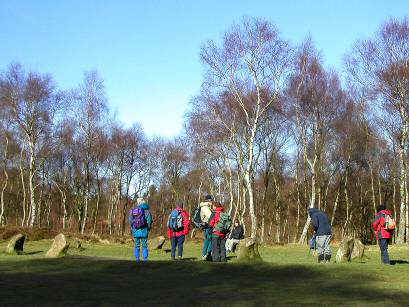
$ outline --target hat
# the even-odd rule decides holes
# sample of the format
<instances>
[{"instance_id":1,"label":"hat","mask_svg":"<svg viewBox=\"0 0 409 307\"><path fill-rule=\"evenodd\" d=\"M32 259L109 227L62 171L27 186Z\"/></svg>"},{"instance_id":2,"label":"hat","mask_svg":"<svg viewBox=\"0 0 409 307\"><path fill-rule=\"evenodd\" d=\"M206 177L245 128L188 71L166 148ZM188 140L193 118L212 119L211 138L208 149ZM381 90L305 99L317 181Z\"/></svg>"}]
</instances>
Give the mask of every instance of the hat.
<instances>
[{"instance_id":1,"label":"hat","mask_svg":"<svg viewBox=\"0 0 409 307\"><path fill-rule=\"evenodd\" d=\"M205 201L212 201L213 199L213 197L211 195L207 194L206 194L204 198Z\"/></svg>"}]
</instances>

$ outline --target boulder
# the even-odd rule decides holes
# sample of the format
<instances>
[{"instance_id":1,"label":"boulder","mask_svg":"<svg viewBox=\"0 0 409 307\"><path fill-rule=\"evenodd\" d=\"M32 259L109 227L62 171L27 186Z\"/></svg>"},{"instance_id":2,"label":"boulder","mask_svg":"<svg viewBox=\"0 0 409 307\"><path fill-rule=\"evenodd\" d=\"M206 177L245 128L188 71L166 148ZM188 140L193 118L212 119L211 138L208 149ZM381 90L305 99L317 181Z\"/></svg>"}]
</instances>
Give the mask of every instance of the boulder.
<instances>
[{"instance_id":1,"label":"boulder","mask_svg":"<svg viewBox=\"0 0 409 307\"><path fill-rule=\"evenodd\" d=\"M344 237L341 242L340 245L340 246L336 255L336 262L339 263L351 261L351 256L354 246L354 238L352 237Z\"/></svg>"},{"instance_id":2,"label":"boulder","mask_svg":"<svg viewBox=\"0 0 409 307\"><path fill-rule=\"evenodd\" d=\"M69 247L69 244L64 235L65 234L60 233L55 237L51 247L46 254L46 257L54 258L65 255Z\"/></svg>"},{"instance_id":3,"label":"boulder","mask_svg":"<svg viewBox=\"0 0 409 307\"><path fill-rule=\"evenodd\" d=\"M26 236L22 234L16 234L18 235L14 235L10 240L6 248L6 253L9 254L23 254L23 249Z\"/></svg>"},{"instance_id":4,"label":"boulder","mask_svg":"<svg viewBox=\"0 0 409 307\"><path fill-rule=\"evenodd\" d=\"M358 239L355 239L353 249L351 255L351 259L360 258L362 258L364 255L365 247L363 243Z\"/></svg>"},{"instance_id":5,"label":"boulder","mask_svg":"<svg viewBox=\"0 0 409 307\"><path fill-rule=\"evenodd\" d=\"M99 239L98 243L99 241L99 243L107 245L111 244L111 242L107 239Z\"/></svg>"},{"instance_id":6,"label":"boulder","mask_svg":"<svg viewBox=\"0 0 409 307\"><path fill-rule=\"evenodd\" d=\"M82 246L82 241L77 238L73 240L73 244L74 248L81 250Z\"/></svg>"},{"instance_id":7,"label":"boulder","mask_svg":"<svg viewBox=\"0 0 409 307\"><path fill-rule=\"evenodd\" d=\"M153 250L158 249L162 249L163 246L165 242L165 237L163 236L159 236L150 240L149 241L149 249Z\"/></svg>"},{"instance_id":8,"label":"boulder","mask_svg":"<svg viewBox=\"0 0 409 307\"><path fill-rule=\"evenodd\" d=\"M246 238L242 240L241 239L238 245L237 259L240 261L258 261L262 260L258 250L258 245L257 241L251 238Z\"/></svg>"}]
</instances>

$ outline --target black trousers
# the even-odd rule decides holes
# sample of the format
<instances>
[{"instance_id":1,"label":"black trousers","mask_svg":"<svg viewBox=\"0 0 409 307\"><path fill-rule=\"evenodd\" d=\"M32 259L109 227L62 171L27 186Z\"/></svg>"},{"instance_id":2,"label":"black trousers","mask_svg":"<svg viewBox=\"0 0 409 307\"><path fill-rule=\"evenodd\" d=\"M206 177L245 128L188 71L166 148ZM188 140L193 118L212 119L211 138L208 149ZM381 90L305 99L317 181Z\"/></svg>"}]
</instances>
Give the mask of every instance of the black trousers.
<instances>
[{"instance_id":1,"label":"black trousers","mask_svg":"<svg viewBox=\"0 0 409 307\"><path fill-rule=\"evenodd\" d=\"M225 239L217 236L212 238L212 261L215 262L225 262L227 261L226 256L226 250L225 243Z\"/></svg>"}]
</instances>

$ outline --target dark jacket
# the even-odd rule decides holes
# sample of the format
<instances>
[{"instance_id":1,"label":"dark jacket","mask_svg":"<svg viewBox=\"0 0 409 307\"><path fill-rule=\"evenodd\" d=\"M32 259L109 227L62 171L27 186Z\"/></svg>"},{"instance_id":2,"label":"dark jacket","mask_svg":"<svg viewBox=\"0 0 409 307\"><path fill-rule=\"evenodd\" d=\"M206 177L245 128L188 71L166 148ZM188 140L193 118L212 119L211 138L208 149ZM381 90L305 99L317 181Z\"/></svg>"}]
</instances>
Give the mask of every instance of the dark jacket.
<instances>
[{"instance_id":1,"label":"dark jacket","mask_svg":"<svg viewBox=\"0 0 409 307\"><path fill-rule=\"evenodd\" d=\"M240 226L234 227L234 228L231 233L230 239L235 239L240 240L244 238L244 230L242 226L243 225L238 225Z\"/></svg>"},{"instance_id":2,"label":"dark jacket","mask_svg":"<svg viewBox=\"0 0 409 307\"><path fill-rule=\"evenodd\" d=\"M130 214L129 221L131 225L133 236L136 238L147 238L149 234L153 222L152 217L149 210L149 206L147 203L143 203L138 206L143 209L145 213L145 217L147 222L147 226L143 228L139 229L133 229L132 226L133 218Z\"/></svg>"},{"instance_id":3,"label":"dark jacket","mask_svg":"<svg viewBox=\"0 0 409 307\"><path fill-rule=\"evenodd\" d=\"M327 235L331 235L332 234L331 227L328 217L326 213L316 208L310 208L308 211L310 217L313 225L313 228L317 236Z\"/></svg>"},{"instance_id":4,"label":"dark jacket","mask_svg":"<svg viewBox=\"0 0 409 307\"><path fill-rule=\"evenodd\" d=\"M392 213L388 210L382 210L376 213L375 219L373 223L373 228L375 232L377 240L382 239L389 239L391 238L391 234L392 232L385 229L385 216L387 215L392 216Z\"/></svg>"}]
</instances>

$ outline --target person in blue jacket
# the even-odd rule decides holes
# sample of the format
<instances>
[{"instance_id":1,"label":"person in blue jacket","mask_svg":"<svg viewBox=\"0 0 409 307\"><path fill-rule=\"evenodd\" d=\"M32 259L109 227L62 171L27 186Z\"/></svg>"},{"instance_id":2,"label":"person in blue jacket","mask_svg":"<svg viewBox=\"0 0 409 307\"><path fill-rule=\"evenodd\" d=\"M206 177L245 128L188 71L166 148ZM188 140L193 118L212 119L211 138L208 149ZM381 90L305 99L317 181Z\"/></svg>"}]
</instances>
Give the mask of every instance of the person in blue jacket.
<instances>
[{"instance_id":1,"label":"person in blue jacket","mask_svg":"<svg viewBox=\"0 0 409 307\"><path fill-rule=\"evenodd\" d=\"M134 254L136 261L140 261L140 247L142 244L142 252L143 260L146 261L148 260L148 237L152 226L153 220L150 212L148 203L146 202L144 198L137 198L137 207L131 209L129 220L131 226L133 238L135 243Z\"/></svg>"},{"instance_id":2,"label":"person in blue jacket","mask_svg":"<svg viewBox=\"0 0 409 307\"><path fill-rule=\"evenodd\" d=\"M332 233L332 229L328 217L326 213L316 208L310 208L308 211L313 227L315 234L315 242L318 255L318 262L330 262L331 256L330 242Z\"/></svg>"}]
</instances>

